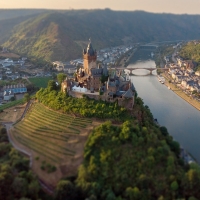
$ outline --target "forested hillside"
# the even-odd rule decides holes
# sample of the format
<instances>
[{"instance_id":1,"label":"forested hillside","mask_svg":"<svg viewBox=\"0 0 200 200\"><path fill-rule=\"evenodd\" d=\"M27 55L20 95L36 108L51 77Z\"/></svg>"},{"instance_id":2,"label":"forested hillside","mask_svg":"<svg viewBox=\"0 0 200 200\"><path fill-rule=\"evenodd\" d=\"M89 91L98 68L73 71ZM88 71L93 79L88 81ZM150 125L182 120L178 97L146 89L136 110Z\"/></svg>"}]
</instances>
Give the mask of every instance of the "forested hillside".
<instances>
[{"instance_id":1,"label":"forested hillside","mask_svg":"<svg viewBox=\"0 0 200 200\"><path fill-rule=\"evenodd\" d=\"M187 199L193 196L198 199L200 198L200 194L197 189L200 187L200 176L199 167L195 164L188 166L184 166L182 161L179 158L179 146L177 142L173 141L172 137L168 135L167 130L163 127L159 129L152 124L148 124L148 126L140 125L134 120L132 121L126 121L122 126L118 127L111 125L111 123L107 122L96 128L90 136L85 147L84 158L84 162L79 169L78 177L76 181L77 186L81 188L85 195L90 197L90 199L108 199L115 200L113 199L140 200L153 200L157 199L161 200L168 199ZM148 120L146 117L146 123Z\"/></svg>"},{"instance_id":2,"label":"forested hillside","mask_svg":"<svg viewBox=\"0 0 200 200\"><path fill-rule=\"evenodd\" d=\"M33 15L29 15L27 16L20 16L13 19L10 19L0 20L0 45L4 43L5 41L9 40L13 33L13 31L14 27L15 27L24 21L28 19L33 17Z\"/></svg>"},{"instance_id":3,"label":"forested hillside","mask_svg":"<svg viewBox=\"0 0 200 200\"><path fill-rule=\"evenodd\" d=\"M52 11L40 14L30 19L25 20L21 23L16 25L12 31L8 30L7 33L10 38L5 38L4 34L0 36L0 40L3 45L23 55L26 55L33 58L42 59L47 61L58 60L69 60L81 56L82 49L86 46L88 39L92 38L93 45L97 50L104 47L108 47L126 43L137 42L163 41L170 40L175 40L196 39L200 37L200 16L196 15L190 15L156 14L139 11L130 12L120 11L114 11L107 9L103 10L81 10L59 11Z\"/></svg>"}]
</instances>

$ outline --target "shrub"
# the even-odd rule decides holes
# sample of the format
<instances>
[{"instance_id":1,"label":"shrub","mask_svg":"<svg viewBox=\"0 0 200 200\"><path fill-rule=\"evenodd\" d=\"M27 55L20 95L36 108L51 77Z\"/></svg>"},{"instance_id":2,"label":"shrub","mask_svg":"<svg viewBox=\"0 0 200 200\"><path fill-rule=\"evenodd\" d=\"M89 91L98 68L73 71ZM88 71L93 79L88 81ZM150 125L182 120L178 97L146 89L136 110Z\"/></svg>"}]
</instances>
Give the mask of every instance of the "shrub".
<instances>
[{"instance_id":1,"label":"shrub","mask_svg":"<svg viewBox=\"0 0 200 200\"><path fill-rule=\"evenodd\" d=\"M36 158L35 156L35 160L39 160L39 159L38 155Z\"/></svg>"}]
</instances>

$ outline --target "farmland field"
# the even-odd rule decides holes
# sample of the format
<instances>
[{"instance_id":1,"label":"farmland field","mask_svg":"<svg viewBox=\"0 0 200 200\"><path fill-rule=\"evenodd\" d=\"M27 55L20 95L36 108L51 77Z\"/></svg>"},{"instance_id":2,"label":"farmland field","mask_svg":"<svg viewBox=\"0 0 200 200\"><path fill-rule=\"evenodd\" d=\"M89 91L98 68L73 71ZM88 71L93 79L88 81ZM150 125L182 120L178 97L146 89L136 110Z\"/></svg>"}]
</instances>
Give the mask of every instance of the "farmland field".
<instances>
[{"instance_id":1,"label":"farmland field","mask_svg":"<svg viewBox=\"0 0 200 200\"><path fill-rule=\"evenodd\" d=\"M48 81L52 79L52 77L35 77L33 78L29 78L29 81L37 87L42 88L40 87L46 88L48 83Z\"/></svg>"},{"instance_id":2,"label":"farmland field","mask_svg":"<svg viewBox=\"0 0 200 200\"><path fill-rule=\"evenodd\" d=\"M1 105L0 108L2 110L15 106L20 104L24 104L25 103L24 99L20 99L20 100L11 101L11 102Z\"/></svg>"},{"instance_id":3,"label":"farmland field","mask_svg":"<svg viewBox=\"0 0 200 200\"><path fill-rule=\"evenodd\" d=\"M90 119L77 117L75 116L60 113L49 109L39 103L33 103L30 107L24 119L13 126L13 127L10 131L13 139L20 147L26 149L30 151L32 155L32 168L41 179L46 182L50 182L53 187L58 180L64 176L68 176L75 175L77 172L78 166L82 163L83 159L83 153L84 145L87 139L88 135L95 125L96 122L94 122ZM56 168L55 172L48 173L50 172L44 168L46 165Z\"/></svg>"}]
</instances>

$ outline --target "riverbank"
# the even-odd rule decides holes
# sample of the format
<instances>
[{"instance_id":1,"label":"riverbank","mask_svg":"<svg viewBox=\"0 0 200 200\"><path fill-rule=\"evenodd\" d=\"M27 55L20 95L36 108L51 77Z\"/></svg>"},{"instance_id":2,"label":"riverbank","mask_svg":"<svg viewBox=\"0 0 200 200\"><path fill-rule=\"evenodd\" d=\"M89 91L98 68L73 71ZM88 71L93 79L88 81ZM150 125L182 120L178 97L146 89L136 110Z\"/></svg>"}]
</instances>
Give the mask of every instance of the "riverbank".
<instances>
[{"instance_id":1,"label":"riverbank","mask_svg":"<svg viewBox=\"0 0 200 200\"><path fill-rule=\"evenodd\" d=\"M118 65L124 67L126 67L129 63L129 61L133 56L136 50L133 49L131 53L129 52L126 53L121 57Z\"/></svg>"},{"instance_id":2,"label":"riverbank","mask_svg":"<svg viewBox=\"0 0 200 200\"><path fill-rule=\"evenodd\" d=\"M194 107L198 110L200 110L200 103L198 102L194 99L186 95L183 91L173 84L171 83L169 83L169 79L166 75L165 73L160 74L165 78L166 82L165 80L165 84L168 88L169 86L173 92L174 92L183 99Z\"/></svg>"}]
</instances>

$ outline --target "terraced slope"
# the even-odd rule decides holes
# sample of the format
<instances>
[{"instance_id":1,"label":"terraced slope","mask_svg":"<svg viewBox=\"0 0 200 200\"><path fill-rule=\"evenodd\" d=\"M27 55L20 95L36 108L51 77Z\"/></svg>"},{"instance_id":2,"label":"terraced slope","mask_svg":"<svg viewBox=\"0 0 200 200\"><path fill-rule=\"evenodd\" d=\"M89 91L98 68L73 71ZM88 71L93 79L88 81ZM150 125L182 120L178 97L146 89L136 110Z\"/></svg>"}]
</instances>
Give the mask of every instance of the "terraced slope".
<instances>
[{"instance_id":1,"label":"terraced slope","mask_svg":"<svg viewBox=\"0 0 200 200\"><path fill-rule=\"evenodd\" d=\"M47 108L39 103L33 103L31 106L24 119L18 123L11 129L12 137L21 147L31 151L32 155L32 167L35 172L39 175L39 177L45 181L48 174L48 183L51 175L52 176L52 180L51 184L53 185L63 176L69 176L75 174L77 171L78 166L79 166L83 159L83 150L85 142L90 131L93 127L93 121L90 119L77 117L56 112ZM45 165L49 165L56 167L56 171L53 173L49 173L43 169Z\"/></svg>"}]
</instances>

